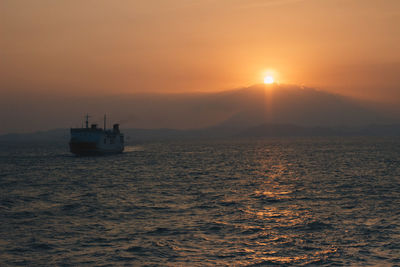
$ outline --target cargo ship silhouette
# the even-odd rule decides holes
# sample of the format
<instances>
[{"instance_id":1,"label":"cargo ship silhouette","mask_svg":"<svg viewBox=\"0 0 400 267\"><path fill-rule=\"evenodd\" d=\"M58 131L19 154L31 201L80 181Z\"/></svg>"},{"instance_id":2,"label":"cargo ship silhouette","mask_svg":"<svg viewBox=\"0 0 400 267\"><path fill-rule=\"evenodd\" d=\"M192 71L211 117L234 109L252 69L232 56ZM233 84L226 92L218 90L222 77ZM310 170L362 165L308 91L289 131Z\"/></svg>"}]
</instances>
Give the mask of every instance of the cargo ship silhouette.
<instances>
[{"instance_id":1,"label":"cargo ship silhouette","mask_svg":"<svg viewBox=\"0 0 400 267\"><path fill-rule=\"evenodd\" d=\"M97 127L97 124L92 124L89 128L89 115L86 115L86 127L78 128L70 128L71 138L69 144L70 152L76 155L98 155L118 153L122 153L124 149L124 135L120 131L119 124L114 124L113 129L107 130L106 127L106 115L104 115L104 128L102 129Z\"/></svg>"}]
</instances>

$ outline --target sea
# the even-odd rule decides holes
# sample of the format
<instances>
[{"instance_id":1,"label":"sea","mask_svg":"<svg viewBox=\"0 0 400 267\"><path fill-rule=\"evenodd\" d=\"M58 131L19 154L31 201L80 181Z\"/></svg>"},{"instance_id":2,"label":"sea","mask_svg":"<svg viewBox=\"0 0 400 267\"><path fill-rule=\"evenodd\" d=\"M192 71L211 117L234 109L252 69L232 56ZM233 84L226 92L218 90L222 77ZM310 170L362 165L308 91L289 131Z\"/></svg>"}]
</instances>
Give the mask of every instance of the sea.
<instances>
[{"instance_id":1,"label":"sea","mask_svg":"<svg viewBox=\"0 0 400 267\"><path fill-rule=\"evenodd\" d=\"M356 137L332 137L328 138L274 138L266 139L165 141L133 143L122 154L92 157L78 157L69 153L66 143L33 143L25 142L0 144L0 266L400 266L400 138Z\"/></svg>"}]
</instances>

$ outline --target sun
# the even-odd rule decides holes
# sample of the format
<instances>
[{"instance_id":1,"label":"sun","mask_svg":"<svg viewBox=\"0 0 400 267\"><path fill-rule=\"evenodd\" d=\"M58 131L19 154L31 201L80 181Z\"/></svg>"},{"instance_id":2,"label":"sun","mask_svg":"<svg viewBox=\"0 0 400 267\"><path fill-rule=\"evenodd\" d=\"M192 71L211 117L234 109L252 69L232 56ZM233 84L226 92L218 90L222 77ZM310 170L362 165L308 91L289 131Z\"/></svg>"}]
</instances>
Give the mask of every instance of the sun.
<instances>
[{"instance_id":1,"label":"sun","mask_svg":"<svg viewBox=\"0 0 400 267\"><path fill-rule=\"evenodd\" d=\"M273 76L269 75L268 75L264 77L264 84L272 84L274 83L274 79Z\"/></svg>"}]
</instances>

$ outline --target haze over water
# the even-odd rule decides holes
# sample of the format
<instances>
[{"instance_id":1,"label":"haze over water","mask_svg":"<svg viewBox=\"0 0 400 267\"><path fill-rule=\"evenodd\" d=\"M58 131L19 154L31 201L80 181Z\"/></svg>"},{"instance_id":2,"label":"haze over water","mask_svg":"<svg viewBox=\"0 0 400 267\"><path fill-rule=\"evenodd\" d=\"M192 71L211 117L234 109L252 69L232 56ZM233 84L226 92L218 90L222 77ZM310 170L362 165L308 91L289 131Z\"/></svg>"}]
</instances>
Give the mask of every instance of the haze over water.
<instances>
[{"instance_id":1,"label":"haze over water","mask_svg":"<svg viewBox=\"0 0 400 267\"><path fill-rule=\"evenodd\" d=\"M81 265L114 266L148 265L155 266L193 266L224 265L247 266L313 265L332 266L400 266L400 142L398 138L283 138L228 141L153 142L127 147L126 153L107 157L76 157L68 154L64 144L1 144L0 161L0 265L55 265L72 266Z\"/></svg>"}]
</instances>

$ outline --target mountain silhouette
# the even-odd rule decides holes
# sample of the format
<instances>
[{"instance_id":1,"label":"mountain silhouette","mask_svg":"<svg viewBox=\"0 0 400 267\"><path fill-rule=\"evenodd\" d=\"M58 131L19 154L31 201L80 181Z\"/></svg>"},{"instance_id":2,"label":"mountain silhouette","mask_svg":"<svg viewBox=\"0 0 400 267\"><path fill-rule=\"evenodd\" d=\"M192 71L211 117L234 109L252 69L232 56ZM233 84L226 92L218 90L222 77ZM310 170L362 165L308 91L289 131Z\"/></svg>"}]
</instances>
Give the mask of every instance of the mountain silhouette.
<instances>
[{"instance_id":1,"label":"mountain silhouette","mask_svg":"<svg viewBox=\"0 0 400 267\"><path fill-rule=\"evenodd\" d=\"M86 96L82 97L72 96L67 97L58 95L43 97L36 95L4 99L0 99L0 118L2 122L2 133L43 131L58 128L81 127L83 115L87 113L93 115L90 119L91 123L102 125L103 114L107 113L110 123L120 123L122 128L151 129L176 129L183 130L208 129L214 131L226 132L248 128L263 124L286 124L310 127L320 126L327 127L346 126L350 127L374 124L392 124L400 122L398 118L391 116L384 112L384 107L375 105L346 97L295 85L286 85L275 84L271 85L255 85L228 91L208 93L191 93L163 94L159 93L104 96Z\"/></svg>"},{"instance_id":2,"label":"mountain silhouette","mask_svg":"<svg viewBox=\"0 0 400 267\"><path fill-rule=\"evenodd\" d=\"M223 127L250 127L265 123L280 124L290 124L306 126L358 126L376 123L391 122L391 119L382 112L370 106L366 103L345 97L320 91L310 88L306 88L290 85L256 85L246 88L226 93L224 101L224 106L228 102L237 105L239 111L223 122L218 126Z\"/></svg>"}]
</instances>

